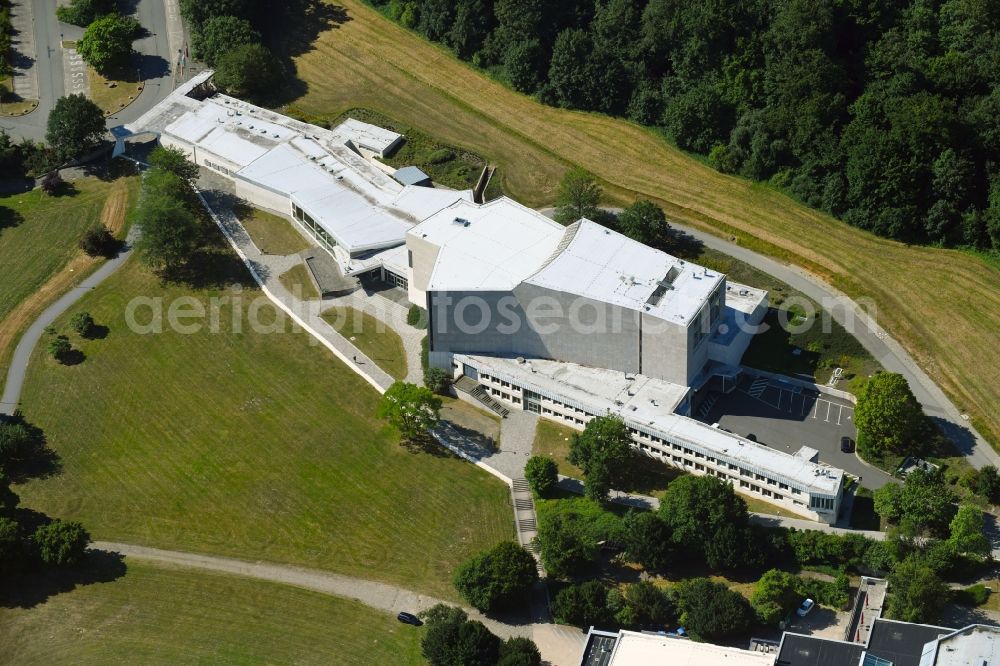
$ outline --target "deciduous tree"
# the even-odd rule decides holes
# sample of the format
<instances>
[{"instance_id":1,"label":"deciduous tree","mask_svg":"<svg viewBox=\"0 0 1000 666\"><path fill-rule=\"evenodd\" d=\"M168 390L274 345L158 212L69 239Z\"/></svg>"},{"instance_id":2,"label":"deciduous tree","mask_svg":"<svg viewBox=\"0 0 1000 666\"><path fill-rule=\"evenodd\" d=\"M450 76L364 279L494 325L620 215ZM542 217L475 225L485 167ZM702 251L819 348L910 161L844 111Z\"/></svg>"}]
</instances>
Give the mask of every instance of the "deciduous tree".
<instances>
[{"instance_id":1,"label":"deciduous tree","mask_svg":"<svg viewBox=\"0 0 1000 666\"><path fill-rule=\"evenodd\" d=\"M890 452L903 453L907 446L912 446L925 424L925 420L922 409L912 393L904 377L900 374L882 372L871 377L859 394L854 418L858 433L858 445L863 450L880 456Z\"/></svg>"},{"instance_id":2,"label":"deciduous tree","mask_svg":"<svg viewBox=\"0 0 1000 666\"><path fill-rule=\"evenodd\" d=\"M469 620L465 612L460 609L439 604L424 613L427 629L422 642L422 653L431 666L454 666L460 664L468 666L494 666L499 659L501 644L501 640L494 635L479 621Z\"/></svg>"},{"instance_id":3,"label":"deciduous tree","mask_svg":"<svg viewBox=\"0 0 1000 666\"><path fill-rule=\"evenodd\" d=\"M647 200L637 200L631 205L624 209L618 217L618 229L625 235L639 242L649 245L655 246L660 243L670 227L666 220L663 210L658 206Z\"/></svg>"},{"instance_id":4,"label":"deciduous tree","mask_svg":"<svg viewBox=\"0 0 1000 666\"><path fill-rule=\"evenodd\" d=\"M890 591L887 608L889 617L907 622L934 623L938 621L942 609L948 597L946 584L927 566L916 559L911 557L900 563L889 577Z\"/></svg>"},{"instance_id":5,"label":"deciduous tree","mask_svg":"<svg viewBox=\"0 0 1000 666\"><path fill-rule=\"evenodd\" d=\"M78 156L96 144L106 131L104 115L100 108L81 93L60 98L56 103L49 115L47 126L46 140L58 153L62 159Z\"/></svg>"},{"instance_id":6,"label":"deciduous tree","mask_svg":"<svg viewBox=\"0 0 1000 666\"><path fill-rule=\"evenodd\" d=\"M201 27L192 34L191 44L195 57L200 59L210 66L215 66L226 53L238 47L261 42L261 36L248 20L230 15L221 15L208 18Z\"/></svg>"},{"instance_id":7,"label":"deciduous tree","mask_svg":"<svg viewBox=\"0 0 1000 666\"><path fill-rule=\"evenodd\" d=\"M138 32L139 24L133 17L110 14L94 20L87 28L83 36L77 43L76 49L85 62L101 73L107 73L113 68L127 65L133 51L132 44Z\"/></svg>"},{"instance_id":8,"label":"deciduous tree","mask_svg":"<svg viewBox=\"0 0 1000 666\"><path fill-rule=\"evenodd\" d=\"M394 382L382 396L376 413L377 417L386 420L399 430L404 440L414 441L438 423L442 400L427 388L403 382Z\"/></svg>"},{"instance_id":9,"label":"deciduous tree","mask_svg":"<svg viewBox=\"0 0 1000 666\"><path fill-rule=\"evenodd\" d=\"M493 548L467 561L458 568L454 579L455 587L466 601L483 613L508 607L525 600L538 577L534 556L523 547L512 542L502 542Z\"/></svg>"},{"instance_id":10,"label":"deciduous tree","mask_svg":"<svg viewBox=\"0 0 1000 666\"><path fill-rule=\"evenodd\" d=\"M246 44L232 49L221 56L215 69L214 82L219 86L231 94L256 100L263 100L274 96L281 85L284 74L282 65L269 49L260 44Z\"/></svg>"},{"instance_id":11,"label":"deciduous tree","mask_svg":"<svg viewBox=\"0 0 1000 666\"><path fill-rule=\"evenodd\" d=\"M591 174L578 167L574 167L565 174L561 182L556 202L557 207L555 218L563 224L568 224L585 217L592 218L596 216L602 194L602 190Z\"/></svg>"},{"instance_id":12,"label":"deciduous tree","mask_svg":"<svg viewBox=\"0 0 1000 666\"><path fill-rule=\"evenodd\" d=\"M32 538L41 560L44 564L55 566L66 566L75 564L82 559L90 542L90 536L86 529L78 522L66 522L57 519L36 529Z\"/></svg>"},{"instance_id":13,"label":"deciduous tree","mask_svg":"<svg viewBox=\"0 0 1000 666\"><path fill-rule=\"evenodd\" d=\"M536 455L529 458L525 466L525 477L536 496L543 497L556 487L558 480L558 467L556 462L547 456Z\"/></svg>"}]
</instances>

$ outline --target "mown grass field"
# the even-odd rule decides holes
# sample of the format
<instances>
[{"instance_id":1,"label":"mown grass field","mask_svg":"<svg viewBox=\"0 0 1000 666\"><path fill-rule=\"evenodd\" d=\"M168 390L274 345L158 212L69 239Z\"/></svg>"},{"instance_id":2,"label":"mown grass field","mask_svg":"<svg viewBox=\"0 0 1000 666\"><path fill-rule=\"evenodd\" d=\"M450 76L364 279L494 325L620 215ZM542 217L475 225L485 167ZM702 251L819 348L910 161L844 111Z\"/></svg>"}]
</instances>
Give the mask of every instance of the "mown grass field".
<instances>
[{"instance_id":1,"label":"mown grass field","mask_svg":"<svg viewBox=\"0 0 1000 666\"><path fill-rule=\"evenodd\" d=\"M501 483L468 463L439 452L414 453L399 445L399 434L374 416L378 395L369 385L302 332L257 333L248 320L260 291L245 286L239 296L243 315L233 318L232 303L221 303L216 334L207 315L199 331L183 335L167 325L169 304L181 296L198 300L211 312L211 298L234 297L228 288L167 286L132 260L55 324L62 330L74 312L85 310L110 331L104 339L78 341L86 360L72 367L59 365L45 354L34 354L23 397L25 418L42 428L63 466L60 474L16 487L24 505L57 516L83 521L95 538L308 566L396 583L444 598L457 598L450 582L455 566L473 554L513 535L508 489ZM128 302L139 296L163 303L164 333L133 333L126 324ZM245 274L242 265L226 250L207 263L233 268L215 284L230 284ZM266 301L257 313L263 327L274 323L275 309ZM135 320L144 325L152 319L150 305L136 309ZM455 507L462 507L463 520L454 521Z\"/></svg>"},{"instance_id":2,"label":"mown grass field","mask_svg":"<svg viewBox=\"0 0 1000 666\"><path fill-rule=\"evenodd\" d=\"M0 608L0 642L4 647L4 661L11 664L98 663L242 664L257 663L336 664L421 664L420 629L401 624L393 617L353 601L320 594L298 588L220 574L158 566L128 559L126 574L110 582L89 584L53 596L32 608ZM18 579L16 586L40 586L34 575Z\"/></svg>"},{"instance_id":3,"label":"mown grass field","mask_svg":"<svg viewBox=\"0 0 1000 666\"><path fill-rule=\"evenodd\" d=\"M23 330L51 303L94 270L104 260L89 258L78 248L77 242L86 230L102 222L121 237L125 224L125 213L137 194L138 178L125 177L108 182L89 177L73 182L75 193L56 197L45 196L40 189L18 194L0 196L0 378L5 378L8 360Z\"/></svg>"},{"instance_id":4,"label":"mown grass field","mask_svg":"<svg viewBox=\"0 0 1000 666\"><path fill-rule=\"evenodd\" d=\"M405 350L400 336L390 327L372 315L351 307L335 307L327 310L321 315L335 330L348 339L363 353L393 378L401 380L405 378L407 371L407 362Z\"/></svg>"},{"instance_id":5,"label":"mown grass field","mask_svg":"<svg viewBox=\"0 0 1000 666\"><path fill-rule=\"evenodd\" d=\"M442 49L382 17L359 0L337 0L350 19L321 34L308 51L295 59L299 75L308 85L308 92L293 103L306 114L333 118L346 109L360 106L378 111L447 142L482 155L499 166L505 190L528 205L551 205L559 179L570 164L579 164L603 180L610 199L621 203L642 196L659 202L672 220L706 229L804 267L857 298L874 301L879 322L899 339L985 434L1000 443L1000 382L995 382L1000 366L995 350L1000 337L1000 269L983 259L963 252L907 245L875 237L799 204L770 187L721 174L680 151L649 130L627 122L593 114L548 108L487 78Z\"/></svg>"}]
</instances>

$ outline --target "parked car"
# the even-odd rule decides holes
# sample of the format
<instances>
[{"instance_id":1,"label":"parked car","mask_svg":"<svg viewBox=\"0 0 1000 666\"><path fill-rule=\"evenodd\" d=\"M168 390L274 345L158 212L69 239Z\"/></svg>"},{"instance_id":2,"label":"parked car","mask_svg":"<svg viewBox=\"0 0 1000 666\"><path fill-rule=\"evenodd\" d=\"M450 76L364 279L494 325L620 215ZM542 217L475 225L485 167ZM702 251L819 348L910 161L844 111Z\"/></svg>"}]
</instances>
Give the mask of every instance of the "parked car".
<instances>
[{"instance_id":1,"label":"parked car","mask_svg":"<svg viewBox=\"0 0 1000 666\"><path fill-rule=\"evenodd\" d=\"M846 453L850 453L854 452L855 448L855 441L849 437L845 436L841 437L840 444L841 451Z\"/></svg>"},{"instance_id":2,"label":"parked car","mask_svg":"<svg viewBox=\"0 0 1000 666\"><path fill-rule=\"evenodd\" d=\"M810 598L806 598L799 607L796 612L799 617L804 617L810 613L815 606L815 602Z\"/></svg>"},{"instance_id":3,"label":"parked car","mask_svg":"<svg viewBox=\"0 0 1000 666\"><path fill-rule=\"evenodd\" d=\"M424 623L416 615L406 612L400 612L397 616L398 621L415 626L420 626Z\"/></svg>"}]
</instances>

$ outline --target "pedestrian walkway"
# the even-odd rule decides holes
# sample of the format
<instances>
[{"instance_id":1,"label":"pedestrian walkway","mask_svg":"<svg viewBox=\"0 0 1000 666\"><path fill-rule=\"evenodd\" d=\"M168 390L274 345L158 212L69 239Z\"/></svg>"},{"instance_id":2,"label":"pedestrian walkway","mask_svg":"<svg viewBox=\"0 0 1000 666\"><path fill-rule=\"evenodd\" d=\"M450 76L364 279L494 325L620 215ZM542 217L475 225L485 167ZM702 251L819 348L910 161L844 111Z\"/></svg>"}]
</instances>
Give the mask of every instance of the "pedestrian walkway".
<instances>
[{"instance_id":1,"label":"pedestrian walkway","mask_svg":"<svg viewBox=\"0 0 1000 666\"><path fill-rule=\"evenodd\" d=\"M270 299L296 323L318 340L339 358L381 392L385 391L395 380L321 317L324 306L321 300L307 301L292 293L281 284L279 277L294 266L303 264L301 258L295 255L284 256L265 254L256 246L231 209L230 194L212 189L212 180L204 179L200 183L206 189L197 191L213 218Z\"/></svg>"},{"instance_id":2,"label":"pedestrian walkway","mask_svg":"<svg viewBox=\"0 0 1000 666\"><path fill-rule=\"evenodd\" d=\"M289 585L330 595L352 599L373 608L395 614L401 611L417 613L440 603L456 604L387 583L343 575L332 572L275 563L247 561L226 557L162 549L130 544L98 541L91 544L91 549L120 553L128 557L151 562L240 576L275 583ZM481 621L494 633L504 638L515 636L532 637L533 624L512 624L488 617L471 608L464 608L471 618Z\"/></svg>"}]
</instances>

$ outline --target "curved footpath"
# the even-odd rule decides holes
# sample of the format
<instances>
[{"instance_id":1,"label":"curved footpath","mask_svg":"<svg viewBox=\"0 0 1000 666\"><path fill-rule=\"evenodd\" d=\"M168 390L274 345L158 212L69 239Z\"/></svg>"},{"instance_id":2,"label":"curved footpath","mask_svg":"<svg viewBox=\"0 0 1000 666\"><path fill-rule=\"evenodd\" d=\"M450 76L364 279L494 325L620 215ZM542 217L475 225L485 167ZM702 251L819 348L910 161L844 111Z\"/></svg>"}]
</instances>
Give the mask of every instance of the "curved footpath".
<instances>
[{"instance_id":1,"label":"curved footpath","mask_svg":"<svg viewBox=\"0 0 1000 666\"><path fill-rule=\"evenodd\" d=\"M0 415L12 415L17 409L27 369L32 352L48 326L84 296L120 268L132 253L132 245L137 235L137 228L133 227L127 235L124 246L117 256L108 260L93 273L47 308L40 315L20 338L11 360L2 396L0 400Z\"/></svg>"},{"instance_id":2,"label":"curved footpath","mask_svg":"<svg viewBox=\"0 0 1000 666\"><path fill-rule=\"evenodd\" d=\"M376 609L393 613L404 611L416 613L427 609L439 603L454 605L449 602L386 583L348 576L322 570L259 561L253 562L233 558L169 550L122 543L97 541L92 543L91 549L115 552L136 559L246 577L285 585L289 585L325 594L352 599ZM464 608L470 617L481 621L495 633L505 638L512 636L531 636L532 624L510 624L487 617L472 608Z\"/></svg>"}]
</instances>

